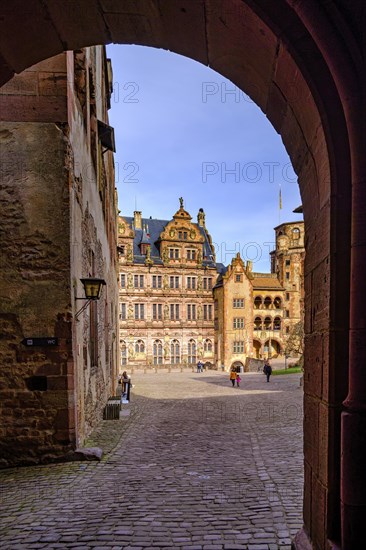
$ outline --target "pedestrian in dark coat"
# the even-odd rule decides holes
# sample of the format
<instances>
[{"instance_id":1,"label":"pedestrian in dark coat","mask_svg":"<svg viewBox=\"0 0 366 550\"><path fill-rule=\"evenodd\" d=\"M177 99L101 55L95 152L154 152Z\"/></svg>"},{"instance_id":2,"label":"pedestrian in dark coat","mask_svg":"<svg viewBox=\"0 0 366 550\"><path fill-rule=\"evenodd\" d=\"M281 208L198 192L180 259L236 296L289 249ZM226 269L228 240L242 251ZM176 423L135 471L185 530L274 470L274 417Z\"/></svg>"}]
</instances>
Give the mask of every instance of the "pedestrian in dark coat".
<instances>
[{"instance_id":1,"label":"pedestrian in dark coat","mask_svg":"<svg viewBox=\"0 0 366 550\"><path fill-rule=\"evenodd\" d=\"M263 368L264 375L265 373L267 380L268 383L270 379L270 375L272 374L272 368L268 362L267 360Z\"/></svg>"}]
</instances>

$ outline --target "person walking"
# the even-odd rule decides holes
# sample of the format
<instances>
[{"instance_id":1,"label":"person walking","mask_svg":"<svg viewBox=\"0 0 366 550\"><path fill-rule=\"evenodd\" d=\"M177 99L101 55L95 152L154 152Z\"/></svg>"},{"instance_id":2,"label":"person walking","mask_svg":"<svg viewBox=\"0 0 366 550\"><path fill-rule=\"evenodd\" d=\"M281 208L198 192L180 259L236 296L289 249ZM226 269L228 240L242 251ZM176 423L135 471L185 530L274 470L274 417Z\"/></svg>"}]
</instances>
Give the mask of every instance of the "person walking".
<instances>
[{"instance_id":1,"label":"person walking","mask_svg":"<svg viewBox=\"0 0 366 550\"><path fill-rule=\"evenodd\" d=\"M265 373L267 380L268 383L270 379L270 375L272 374L272 368L267 360L263 368L264 375Z\"/></svg>"},{"instance_id":2,"label":"person walking","mask_svg":"<svg viewBox=\"0 0 366 550\"><path fill-rule=\"evenodd\" d=\"M130 383L130 378L125 370L122 374L121 380L122 384L122 394L124 394L125 393L127 388L127 384Z\"/></svg>"},{"instance_id":3,"label":"person walking","mask_svg":"<svg viewBox=\"0 0 366 550\"><path fill-rule=\"evenodd\" d=\"M240 387L240 383L241 379L239 373L237 373L236 376L236 381L237 387Z\"/></svg>"},{"instance_id":4,"label":"person walking","mask_svg":"<svg viewBox=\"0 0 366 550\"><path fill-rule=\"evenodd\" d=\"M235 383L237 376L236 370L234 369L233 368L230 372L230 379L232 383L232 386L235 387Z\"/></svg>"}]
</instances>

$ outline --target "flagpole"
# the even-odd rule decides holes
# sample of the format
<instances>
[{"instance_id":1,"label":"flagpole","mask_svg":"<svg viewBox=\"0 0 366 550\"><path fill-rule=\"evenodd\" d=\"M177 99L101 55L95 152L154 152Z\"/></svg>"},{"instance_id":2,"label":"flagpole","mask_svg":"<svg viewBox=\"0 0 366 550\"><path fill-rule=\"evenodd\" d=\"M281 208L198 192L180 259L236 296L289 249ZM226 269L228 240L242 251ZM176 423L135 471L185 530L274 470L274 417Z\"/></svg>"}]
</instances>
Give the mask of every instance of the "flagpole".
<instances>
[{"instance_id":1,"label":"flagpole","mask_svg":"<svg viewBox=\"0 0 366 550\"><path fill-rule=\"evenodd\" d=\"M282 202L282 195L281 184L279 184L279 226L281 222L281 218Z\"/></svg>"}]
</instances>

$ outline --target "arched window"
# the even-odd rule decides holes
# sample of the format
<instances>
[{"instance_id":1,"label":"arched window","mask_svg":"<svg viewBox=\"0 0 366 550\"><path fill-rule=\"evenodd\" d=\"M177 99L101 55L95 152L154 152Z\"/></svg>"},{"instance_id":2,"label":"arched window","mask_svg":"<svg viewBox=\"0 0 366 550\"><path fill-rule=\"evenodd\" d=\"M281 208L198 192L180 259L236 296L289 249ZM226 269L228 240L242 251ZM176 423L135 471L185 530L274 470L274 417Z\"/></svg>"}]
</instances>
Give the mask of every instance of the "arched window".
<instances>
[{"instance_id":1,"label":"arched window","mask_svg":"<svg viewBox=\"0 0 366 550\"><path fill-rule=\"evenodd\" d=\"M293 240L299 240L300 238L300 229L298 228L294 228L292 231L292 236Z\"/></svg>"},{"instance_id":2,"label":"arched window","mask_svg":"<svg viewBox=\"0 0 366 550\"><path fill-rule=\"evenodd\" d=\"M210 339L206 339L204 343L204 351L210 353L212 352L212 341Z\"/></svg>"},{"instance_id":3,"label":"arched window","mask_svg":"<svg viewBox=\"0 0 366 550\"><path fill-rule=\"evenodd\" d=\"M138 353L144 353L145 351L145 345L143 341L141 340L137 340L137 342L135 344L135 352Z\"/></svg>"},{"instance_id":4,"label":"arched window","mask_svg":"<svg viewBox=\"0 0 366 550\"><path fill-rule=\"evenodd\" d=\"M124 366L127 364L127 348L126 343L124 340L120 340L121 359L121 365Z\"/></svg>"},{"instance_id":5,"label":"arched window","mask_svg":"<svg viewBox=\"0 0 366 550\"><path fill-rule=\"evenodd\" d=\"M197 360L197 357L196 344L195 340L191 339L188 343L188 363L191 364L195 364Z\"/></svg>"},{"instance_id":6,"label":"arched window","mask_svg":"<svg viewBox=\"0 0 366 550\"><path fill-rule=\"evenodd\" d=\"M271 305L272 305L272 301L271 297L267 296L264 300L264 308L266 309L270 309Z\"/></svg>"},{"instance_id":7,"label":"arched window","mask_svg":"<svg viewBox=\"0 0 366 550\"><path fill-rule=\"evenodd\" d=\"M261 330L262 330L262 318L260 317L256 317L254 321L254 330L258 331Z\"/></svg>"},{"instance_id":8,"label":"arched window","mask_svg":"<svg viewBox=\"0 0 366 550\"><path fill-rule=\"evenodd\" d=\"M271 330L272 328L272 319L270 317L266 317L264 320L264 330Z\"/></svg>"},{"instance_id":9,"label":"arched window","mask_svg":"<svg viewBox=\"0 0 366 550\"><path fill-rule=\"evenodd\" d=\"M163 363L163 346L161 341L159 340L155 340L153 346L153 357L154 365L159 365Z\"/></svg>"},{"instance_id":10,"label":"arched window","mask_svg":"<svg viewBox=\"0 0 366 550\"><path fill-rule=\"evenodd\" d=\"M254 300L254 308L257 309L261 309L262 307L262 297L260 296L256 296L256 298Z\"/></svg>"},{"instance_id":11,"label":"arched window","mask_svg":"<svg viewBox=\"0 0 366 550\"><path fill-rule=\"evenodd\" d=\"M281 318L279 317L275 317L273 323L273 330L277 331L281 330Z\"/></svg>"},{"instance_id":12,"label":"arched window","mask_svg":"<svg viewBox=\"0 0 366 550\"><path fill-rule=\"evenodd\" d=\"M180 344L178 340L173 340L172 339L170 348L171 359L171 363L174 364L179 364L180 362Z\"/></svg>"},{"instance_id":13,"label":"arched window","mask_svg":"<svg viewBox=\"0 0 366 550\"><path fill-rule=\"evenodd\" d=\"M278 297L275 297L274 302L275 309L281 309L282 305L282 301L280 297L276 296Z\"/></svg>"}]
</instances>

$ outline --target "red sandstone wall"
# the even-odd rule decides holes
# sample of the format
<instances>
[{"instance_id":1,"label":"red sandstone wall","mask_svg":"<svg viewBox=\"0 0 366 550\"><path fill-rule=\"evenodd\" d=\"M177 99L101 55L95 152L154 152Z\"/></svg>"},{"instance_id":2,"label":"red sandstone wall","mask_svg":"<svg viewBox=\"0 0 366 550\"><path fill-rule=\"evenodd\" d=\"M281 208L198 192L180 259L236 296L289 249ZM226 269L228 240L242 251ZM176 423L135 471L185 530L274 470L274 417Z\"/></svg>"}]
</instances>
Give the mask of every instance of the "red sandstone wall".
<instances>
[{"instance_id":1,"label":"red sandstone wall","mask_svg":"<svg viewBox=\"0 0 366 550\"><path fill-rule=\"evenodd\" d=\"M97 135L89 142L91 130L85 131L84 124L90 118L95 129L96 123L87 111L81 117L74 89L72 51L34 66L12 80L1 91L0 102L2 121L0 128L1 184L2 190L0 228L2 235L1 259L0 356L0 466L34 463L56 459L84 441L89 432L101 418L103 406L115 388L117 363L117 321L116 214L112 153L107 153L98 165L98 154L92 155L91 145L98 146ZM97 276L106 280L101 300L95 306L98 311L97 327L98 357L93 365L90 359L89 307L77 322L74 315L84 302L75 299L84 296L80 277ZM59 346L28 348L21 343L23 339L33 337L54 337L59 339ZM103 50L95 49L87 60L99 68L97 82L103 90ZM97 105L96 115L101 120L105 119L107 109ZM103 190L108 200L101 201L99 176L103 177ZM107 99L100 93L96 100L102 103ZM90 265L93 254L94 268Z\"/></svg>"},{"instance_id":2,"label":"red sandstone wall","mask_svg":"<svg viewBox=\"0 0 366 550\"><path fill-rule=\"evenodd\" d=\"M0 317L2 338L0 344L0 411L1 419L0 464L36 462L39 458L50 459L72 445L74 422L68 408L74 384L69 374L69 366L72 361L71 346L69 228L68 212L69 207L68 181L64 166L67 143L62 131L54 124L30 123L1 123L0 138L2 155L6 155L6 162L2 163L1 225L2 237L1 262L1 312ZM52 348L28 348L21 343L23 339L32 337L59 337L59 346ZM32 390L33 383L46 383L46 391Z\"/></svg>"}]
</instances>

